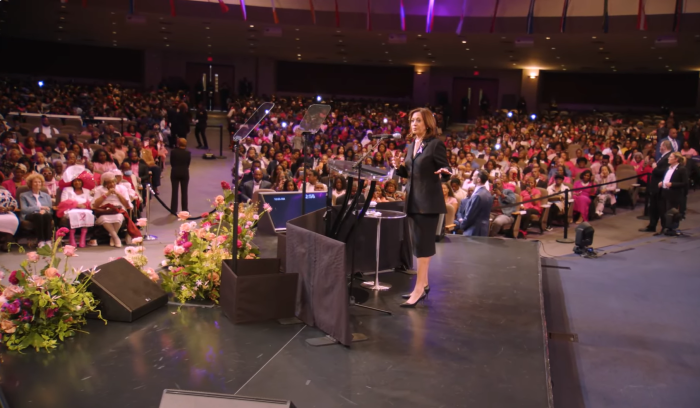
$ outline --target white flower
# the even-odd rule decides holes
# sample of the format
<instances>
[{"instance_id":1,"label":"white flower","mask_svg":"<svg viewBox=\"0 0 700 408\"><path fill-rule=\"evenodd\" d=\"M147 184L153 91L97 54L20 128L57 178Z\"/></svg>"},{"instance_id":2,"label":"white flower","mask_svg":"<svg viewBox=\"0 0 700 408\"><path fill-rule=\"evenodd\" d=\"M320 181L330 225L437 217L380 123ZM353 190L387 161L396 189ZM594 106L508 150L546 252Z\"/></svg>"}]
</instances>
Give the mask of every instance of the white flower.
<instances>
[{"instance_id":1,"label":"white flower","mask_svg":"<svg viewBox=\"0 0 700 408\"><path fill-rule=\"evenodd\" d=\"M82 306L78 305L75 307L75 310L81 310L82 308Z\"/></svg>"},{"instance_id":2,"label":"white flower","mask_svg":"<svg viewBox=\"0 0 700 408\"><path fill-rule=\"evenodd\" d=\"M195 284L198 288L200 286L202 285L202 281L198 279Z\"/></svg>"},{"instance_id":3,"label":"white flower","mask_svg":"<svg viewBox=\"0 0 700 408\"><path fill-rule=\"evenodd\" d=\"M133 244L139 244L143 242L143 238L141 237L135 237L137 238L133 238L132 241Z\"/></svg>"},{"instance_id":4,"label":"white flower","mask_svg":"<svg viewBox=\"0 0 700 408\"><path fill-rule=\"evenodd\" d=\"M168 261L166 260L162 260L161 265L163 267L167 266L168 265Z\"/></svg>"}]
</instances>

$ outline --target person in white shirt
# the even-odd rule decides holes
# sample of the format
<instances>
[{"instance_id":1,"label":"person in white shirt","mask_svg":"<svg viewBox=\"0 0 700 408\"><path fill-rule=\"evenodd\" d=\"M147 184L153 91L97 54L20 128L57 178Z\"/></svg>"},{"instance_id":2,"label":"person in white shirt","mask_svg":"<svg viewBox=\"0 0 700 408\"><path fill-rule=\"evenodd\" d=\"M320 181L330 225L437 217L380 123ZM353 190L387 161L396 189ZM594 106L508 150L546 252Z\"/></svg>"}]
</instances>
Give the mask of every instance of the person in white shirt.
<instances>
[{"instance_id":1,"label":"person in white shirt","mask_svg":"<svg viewBox=\"0 0 700 408\"><path fill-rule=\"evenodd\" d=\"M465 199L467 196L467 191L461 188L461 183L459 179L455 178L454 178L450 180L450 186L452 189L455 197L461 204L461 201Z\"/></svg>"},{"instance_id":2,"label":"person in white shirt","mask_svg":"<svg viewBox=\"0 0 700 408\"><path fill-rule=\"evenodd\" d=\"M565 206L565 196L564 191L569 190L569 187L563 184L564 176L557 173L554 177L556 182L547 188L547 195L555 195L548 200L553 203L550 208L549 214L546 231L552 231L551 222L562 215L567 216L569 215L564 214Z\"/></svg>"},{"instance_id":3,"label":"person in white shirt","mask_svg":"<svg viewBox=\"0 0 700 408\"><path fill-rule=\"evenodd\" d=\"M43 115L41 118L41 126L37 127L33 130L34 134L38 135L39 134L44 134L48 138L52 138L60 133L58 129L50 125L49 120L47 116Z\"/></svg>"},{"instance_id":4,"label":"person in white shirt","mask_svg":"<svg viewBox=\"0 0 700 408\"><path fill-rule=\"evenodd\" d=\"M315 170L308 170L306 174L307 174L306 192L326 192L329 190L325 184L319 182L319 173Z\"/></svg>"}]
</instances>

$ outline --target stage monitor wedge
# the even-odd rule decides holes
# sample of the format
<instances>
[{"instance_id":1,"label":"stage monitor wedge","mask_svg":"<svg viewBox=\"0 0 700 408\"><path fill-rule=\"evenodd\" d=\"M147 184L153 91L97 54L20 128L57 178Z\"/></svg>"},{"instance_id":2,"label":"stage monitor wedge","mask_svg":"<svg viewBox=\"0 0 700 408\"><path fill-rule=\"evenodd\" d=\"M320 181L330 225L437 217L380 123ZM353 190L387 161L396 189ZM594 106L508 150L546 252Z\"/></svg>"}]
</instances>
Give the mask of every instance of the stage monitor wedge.
<instances>
[{"instance_id":1,"label":"stage monitor wedge","mask_svg":"<svg viewBox=\"0 0 700 408\"><path fill-rule=\"evenodd\" d=\"M100 303L98 307L101 311L103 318L109 321L131 322L167 304L168 300L167 294L155 283L124 259L121 258L99 266L99 272L93 275L90 290Z\"/></svg>"},{"instance_id":2,"label":"stage monitor wedge","mask_svg":"<svg viewBox=\"0 0 700 408\"><path fill-rule=\"evenodd\" d=\"M163 393L159 408L265 408L296 408L294 404L290 401L279 400L239 396L228 394L222 394L183 390L165 389Z\"/></svg>"}]
</instances>

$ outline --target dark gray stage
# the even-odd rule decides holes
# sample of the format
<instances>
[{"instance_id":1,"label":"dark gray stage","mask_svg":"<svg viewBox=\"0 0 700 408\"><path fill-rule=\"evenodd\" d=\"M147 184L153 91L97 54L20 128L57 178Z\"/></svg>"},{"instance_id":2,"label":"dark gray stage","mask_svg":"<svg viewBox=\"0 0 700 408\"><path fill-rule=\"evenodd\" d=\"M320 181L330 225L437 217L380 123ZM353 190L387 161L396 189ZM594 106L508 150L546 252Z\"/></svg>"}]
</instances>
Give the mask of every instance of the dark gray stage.
<instances>
[{"instance_id":1,"label":"dark gray stage","mask_svg":"<svg viewBox=\"0 0 700 408\"><path fill-rule=\"evenodd\" d=\"M90 333L70 340L53 353L2 353L0 384L12 407L157 407L164 388L204 391L293 400L298 408L373 407L551 407L551 392L542 301L540 263L536 243L524 241L452 237L440 245L431 267L431 296L415 309L402 309L400 294L409 290L413 277L399 273L382 274L381 279L394 285L391 291L370 295L367 304L393 311L392 317L361 308L350 308L355 331L367 335L370 339L347 348L338 345L314 348L303 340L324 335L319 331L301 324L286 326L273 322L233 326L216 308L183 307L178 314L176 307L163 308L131 324L90 322L87 328Z\"/></svg>"}]
</instances>

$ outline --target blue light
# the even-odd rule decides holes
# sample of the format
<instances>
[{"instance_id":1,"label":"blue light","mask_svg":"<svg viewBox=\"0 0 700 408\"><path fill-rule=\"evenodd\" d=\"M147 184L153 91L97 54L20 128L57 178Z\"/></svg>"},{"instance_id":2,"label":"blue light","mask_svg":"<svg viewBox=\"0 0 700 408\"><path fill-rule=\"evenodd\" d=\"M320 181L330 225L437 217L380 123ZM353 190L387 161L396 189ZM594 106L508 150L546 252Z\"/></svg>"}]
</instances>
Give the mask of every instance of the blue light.
<instances>
[{"instance_id":1,"label":"blue light","mask_svg":"<svg viewBox=\"0 0 700 408\"><path fill-rule=\"evenodd\" d=\"M44 85L44 82L42 81L38 81L38 85L41 89Z\"/></svg>"},{"instance_id":2,"label":"blue light","mask_svg":"<svg viewBox=\"0 0 700 408\"><path fill-rule=\"evenodd\" d=\"M496 145L494 146L496 150L500 150L501 146L501 144L497 143L498 144L494 144Z\"/></svg>"},{"instance_id":3,"label":"blue light","mask_svg":"<svg viewBox=\"0 0 700 408\"><path fill-rule=\"evenodd\" d=\"M317 102L321 102L322 100L322 98L319 94L316 98Z\"/></svg>"},{"instance_id":4,"label":"blue light","mask_svg":"<svg viewBox=\"0 0 700 408\"><path fill-rule=\"evenodd\" d=\"M281 125L284 129L285 128L287 127L287 122L282 122Z\"/></svg>"},{"instance_id":5,"label":"blue light","mask_svg":"<svg viewBox=\"0 0 700 408\"><path fill-rule=\"evenodd\" d=\"M508 112L507 115L508 118L510 118L514 115L513 114L512 112Z\"/></svg>"},{"instance_id":6,"label":"blue light","mask_svg":"<svg viewBox=\"0 0 700 408\"><path fill-rule=\"evenodd\" d=\"M531 117L532 120L534 121L536 118L537 117L536 114L532 114Z\"/></svg>"}]
</instances>

